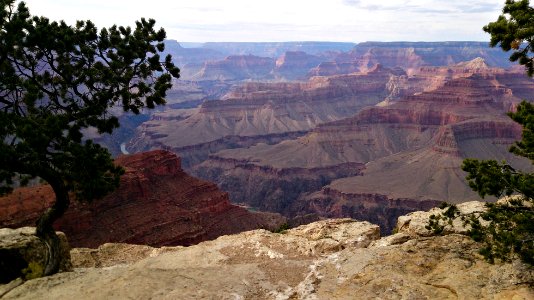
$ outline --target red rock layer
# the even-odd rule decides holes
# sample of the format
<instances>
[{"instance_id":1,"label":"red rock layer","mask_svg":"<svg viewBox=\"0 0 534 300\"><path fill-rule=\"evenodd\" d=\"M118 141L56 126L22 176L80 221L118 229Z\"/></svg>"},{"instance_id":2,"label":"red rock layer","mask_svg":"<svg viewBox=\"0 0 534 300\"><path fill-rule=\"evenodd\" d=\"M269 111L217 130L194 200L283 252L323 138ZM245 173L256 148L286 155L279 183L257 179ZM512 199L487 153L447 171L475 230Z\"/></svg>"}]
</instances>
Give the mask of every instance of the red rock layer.
<instances>
[{"instance_id":1,"label":"red rock layer","mask_svg":"<svg viewBox=\"0 0 534 300\"><path fill-rule=\"evenodd\" d=\"M252 213L243 208L230 204L228 194L219 190L214 184L190 176L181 170L180 159L170 152L162 151L154 151L121 157L115 161L126 169L126 173L122 176L120 188L104 198L88 204L73 203L67 213L55 224L57 229L66 233L71 244L76 247L94 247L107 242L121 242L154 246L173 245L189 245L220 236L258 228L273 228L282 223L282 218L277 215ZM53 193L47 185L39 187L19 189L7 197L0 198L0 226L15 227L32 224L40 213L53 199Z\"/></svg>"}]
</instances>

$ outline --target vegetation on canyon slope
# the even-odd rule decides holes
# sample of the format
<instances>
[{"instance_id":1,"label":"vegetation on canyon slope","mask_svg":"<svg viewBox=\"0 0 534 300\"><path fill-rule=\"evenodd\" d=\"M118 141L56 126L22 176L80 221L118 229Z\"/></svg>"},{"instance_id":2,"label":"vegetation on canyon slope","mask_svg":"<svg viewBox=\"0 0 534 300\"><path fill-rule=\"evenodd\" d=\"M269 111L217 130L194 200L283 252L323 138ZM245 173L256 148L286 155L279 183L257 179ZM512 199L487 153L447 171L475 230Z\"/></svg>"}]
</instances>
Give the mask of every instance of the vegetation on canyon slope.
<instances>
[{"instance_id":1,"label":"vegetation on canyon slope","mask_svg":"<svg viewBox=\"0 0 534 300\"><path fill-rule=\"evenodd\" d=\"M516 170L506 163L493 160L486 160L466 159L461 168L468 173L467 178L470 187L482 197L489 195L498 197L514 195L510 200L487 204L487 211L462 217L466 224L471 225L469 233L475 240L484 243L481 253L491 262L498 260L508 261L516 257L529 264L534 264L534 174ZM534 27L532 23L534 16L534 10L529 4L528 0L517 1L507 0L503 9L503 13L496 22L490 22L483 30L491 34L491 47L499 46L505 51L513 50L509 59L525 66L528 76L534 75L534 63L532 54L534 50ZM534 163L534 106L524 100L517 108L516 112L508 113L512 119L523 126L522 139L516 143L510 148L510 152L529 159ZM459 213L455 206L449 206L445 213L432 218L428 227L437 232L442 232L447 224L452 224L452 220L459 217Z\"/></svg>"},{"instance_id":2,"label":"vegetation on canyon slope","mask_svg":"<svg viewBox=\"0 0 534 300\"><path fill-rule=\"evenodd\" d=\"M118 120L111 112L112 107L121 106L123 110L138 113L145 107L150 108L165 103L166 91L171 88L172 77L179 77L179 70L171 61L171 56L161 58L159 54L164 48L165 30L154 30L155 21L142 19L136 23L136 28L114 26L99 31L91 21L78 21L74 27L62 22L51 22L47 18L31 16L23 1L15 5L15 0L0 0L1 7L0 16L0 194L9 193L16 175L23 184L30 178L39 177L51 185L56 196L56 202L37 221L37 235L48 244L50 251L44 275L58 272L58 239L52 225L67 209L72 195L78 200L90 200L99 198L116 188L123 170L114 165L108 150L83 137L82 131L87 128L95 128L100 133L110 133L119 126Z\"/></svg>"}]
</instances>

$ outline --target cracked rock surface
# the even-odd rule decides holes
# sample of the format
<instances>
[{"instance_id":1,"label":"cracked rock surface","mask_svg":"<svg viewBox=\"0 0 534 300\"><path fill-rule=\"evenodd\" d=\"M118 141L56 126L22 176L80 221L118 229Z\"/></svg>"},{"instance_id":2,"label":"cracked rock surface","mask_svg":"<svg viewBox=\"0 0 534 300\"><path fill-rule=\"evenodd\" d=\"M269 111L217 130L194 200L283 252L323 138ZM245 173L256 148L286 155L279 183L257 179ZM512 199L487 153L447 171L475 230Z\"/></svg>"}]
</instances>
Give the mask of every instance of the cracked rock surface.
<instances>
[{"instance_id":1,"label":"cracked rock surface","mask_svg":"<svg viewBox=\"0 0 534 300\"><path fill-rule=\"evenodd\" d=\"M5 299L94 299L351 299L533 299L534 270L520 263L490 265L482 260L477 251L477 244L467 237L457 234L435 237L418 236L401 233L380 239L378 225L346 219L335 219L308 224L279 234L263 230L258 230L227 236L193 246L161 249L140 246L109 244L94 250L78 249L71 252L75 271L26 282L5 295Z\"/></svg>"}]
</instances>

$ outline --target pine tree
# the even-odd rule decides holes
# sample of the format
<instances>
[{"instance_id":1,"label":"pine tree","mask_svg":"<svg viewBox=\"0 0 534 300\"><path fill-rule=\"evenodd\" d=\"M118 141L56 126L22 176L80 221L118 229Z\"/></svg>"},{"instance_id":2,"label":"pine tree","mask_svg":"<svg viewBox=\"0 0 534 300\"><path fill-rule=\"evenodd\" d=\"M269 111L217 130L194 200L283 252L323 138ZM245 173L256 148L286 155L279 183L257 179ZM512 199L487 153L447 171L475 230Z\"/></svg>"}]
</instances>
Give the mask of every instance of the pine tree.
<instances>
[{"instance_id":1,"label":"pine tree","mask_svg":"<svg viewBox=\"0 0 534 300\"><path fill-rule=\"evenodd\" d=\"M136 23L135 28L113 26L99 31L91 21L78 21L74 27L62 22L53 22L44 17L31 16L24 2L15 4L15 0L0 0L3 9L0 13L0 195L10 192L16 177L24 184L28 179L38 177L50 184L56 196L54 204L43 213L37 223L37 235L48 245L50 250L45 275L56 273L59 267L59 242L52 225L68 208L71 196L80 201L89 201L102 197L117 187L123 170L114 165L110 153L104 148L83 137L82 131L87 128L96 128L99 133L110 133L119 126L118 119L109 111L112 107L121 106L123 110L138 113L145 107L150 108L166 103L164 99L173 77L179 77L179 69L174 66L170 56L163 58L158 54L164 50L165 30L154 30L155 21L142 19Z\"/></svg>"},{"instance_id":2,"label":"pine tree","mask_svg":"<svg viewBox=\"0 0 534 300\"><path fill-rule=\"evenodd\" d=\"M483 243L481 251L485 258L491 262L497 260L508 261L516 257L529 264L534 264L534 174L515 169L506 163L492 160L465 159L461 168L468 173L466 178L470 187L483 198L487 195L499 197L514 195L509 200L486 204L487 211L479 214L463 217L466 225L470 228L469 233L474 240ZM534 73L534 65L532 53L534 53L534 10L529 4L528 0L515 1L507 0L503 9L503 14L499 16L497 21L489 23L482 29L491 35L490 47L500 46L504 51L513 51L509 59L525 66L527 74L532 77ZM523 126L522 139L516 143L510 148L510 152L528 159L534 164L534 106L528 102L524 101L517 107L517 111L508 113L512 119ZM449 206L444 214L432 217L428 227L438 233L455 218L461 217L459 211L453 206Z\"/></svg>"}]
</instances>

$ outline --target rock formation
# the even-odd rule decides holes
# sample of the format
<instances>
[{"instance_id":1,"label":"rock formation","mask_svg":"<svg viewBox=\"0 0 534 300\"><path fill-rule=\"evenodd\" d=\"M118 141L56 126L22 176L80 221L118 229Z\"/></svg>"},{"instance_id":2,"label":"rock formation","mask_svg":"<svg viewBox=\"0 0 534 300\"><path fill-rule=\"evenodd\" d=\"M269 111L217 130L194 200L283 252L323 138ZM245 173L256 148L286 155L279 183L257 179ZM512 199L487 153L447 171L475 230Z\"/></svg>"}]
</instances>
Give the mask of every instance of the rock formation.
<instances>
[{"instance_id":1,"label":"rock formation","mask_svg":"<svg viewBox=\"0 0 534 300\"><path fill-rule=\"evenodd\" d=\"M311 69L319 65L324 59L321 57L308 54L302 51L288 51L283 55L276 60L276 66L273 71L276 76L283 79L289 80L304 79Z\"/></svg>"},{"instance_id":2,"label":"rock formation","mask_svg":"<svg viewBox=\"0 0 534 300\"><path fill-rule=\"evenodd\" d=\"M222 299L457 299L533 299L534 269L519 262L489 264L477 253L479 245L464 235L453 233L443 236L430 236L411 227L425 221L421 216L409 215L396 235L380 238L378 227L373 224L346 219L322 221L279 233L257 230L220 238L189 247L154 249L144 246L118 245L106 245L96 250L74 249L72 253L75 271L29 281L7 293L4 299L67 298L71 299L92 298L125 298L144 299L148 298L181 299L213 298Z\"/></svg>"},{"instance_id":3,"label":"rock formation","mask_svg":"<svg viewBox=\"0 0 534 300\"><path fill-rule=\"evenodd\" d=\"M387 67L401 67L406 70L417 68L423 66L449 66L474 59L480 57L493 67L509 67L511 64L508 59L508 55L499 49L490 48L486 42L395 42L391 43L373 42L367 42L356 45L351 52L345 55L341 55L335 61L355 61L359 62L361 68L369 68L379 63Z\"/></svg>"},{"instance_id":4,"label":"rock formation","mask_svg":"<svg viewBox=\"0 0 534 300\"><path fill-rule=\"evenodd\" d=\"M354 43L332 42L305 42L300 41L296 42L210 42L202 44L202 48L215 50L221 52L236 55L252 55L264 57L279 57L289 51L300 51L308 53L312 55L323 55L329 52L337 52L350 51L355 45Z\"/></svg>"},{"instance_id":5,"label":"rock formation","mask_svg":"<svg viewBox=\"0 0 534 300\"><path fill-rule=\"evenodd\" d=\"M211 155L209 159L194 168L195 174L215 182L230 194L231 199L262 209L273 209L288 216L304 215L312 213L326 217L347 217L360 218L378 223L386 233L391 231L398 216L414 210L427 209L443 201L458 203L477 196L467 185L460 167L462 160L468 157L506 159L516 166L526 166L525 162L508 153L507 147L520 137L522 128L504 115L521 100L514 93L526 94L534 85L516 77L516 73L486 67L480 59L470 63L443 68L448 76L438 88L404 97L385 106L367 107L352 117L317 125L310 133L297 139L273 145L260 144L244 149L225 150ZM289 173L300 169L306 176L287 177L269 175ZM317 185L329 185L318 192ZM332 170L326 176L321 170ZM350 172L357 176L347 177Z\"/></svg>"},{"instance_id":6,"label":"rock formation","mask_svg":"<svg viewBox=\"0 0 534 300\"><path fill-rule=\"evenodd\" d=\"M273 58L253 56L254 55L233 55L218 61L207 61L202 68L199 73L195 75L192 79L202 81L207 80L230 81L235 81L247 79L268 79L273 77L271 73L275 65L275 61Z\"/></svg>"},{"instance_id":7,"label":"rock formation","mask_svg":"<svg viewBox=\"0 0 534 300\"><path fill-rule=\"evenodd\" d=\"M276 228L285 221L279 216L274 214L252 213L243 208L230 204L227 193L220 191L214 184L191 177L181 169L180 159L170 152L162 151L153 151L132 155L119 157L115 162L124 167L126 172L121 178L120 188L104 198L90 203L73 203L64 216L56 222L56 228L66 233L71 245L78 247L95 247L107 242L123 242L156 246L169 245L188 245L215 238L221 235L234 233L257 228ZM33 224L41 212L55 198L49 185L15 190L10 196L0 198L0 226L16 227Z\"/></svg>"},{"instance_id":8,"label":"rock formation","mask_svg":"<svg viewBox=\"0 0 534 300\"><path fill-rule=\"evenodd\" d=\"M236 88L227 95L223 101L210 101L203 104L198 112L183 120L153 120L146 122L139 128L137 136L129 144L128 148L132 151L141 151L156 148L170 149L184 158L186 167L206 159L208 154L224 149L250 146L259 142L274 143L300 136L319 124L350 116L365 106L375 104L385 99L388 92L386 85L393 75L390 70L378 66L369 72L329 77L315 77L304 83L248 83Z\"/></svg>"},{"instance_id":9,"label":"rock formation","mask_svg":"<svg viewBox=\"0 0 534 300\"><path fill-rule=\"evenodd\" d=\"M27 280L42 277L45 269L48 258L48 248L46 244L36 236L35 228L31 227L23 227L18 229L0 228L0 271L0 299L7 290L2 289L1 284L8 283L17 278ZM64 234L58 231L59 242L59 271L71 271L72 267L70 259L70 247Z\"/></svg>"}]
</instances>

